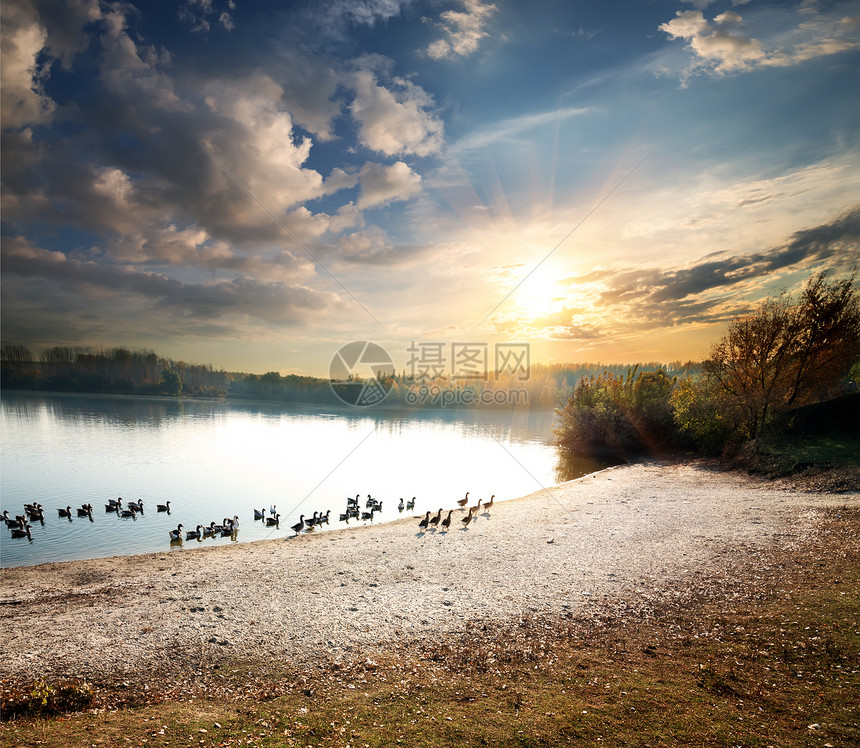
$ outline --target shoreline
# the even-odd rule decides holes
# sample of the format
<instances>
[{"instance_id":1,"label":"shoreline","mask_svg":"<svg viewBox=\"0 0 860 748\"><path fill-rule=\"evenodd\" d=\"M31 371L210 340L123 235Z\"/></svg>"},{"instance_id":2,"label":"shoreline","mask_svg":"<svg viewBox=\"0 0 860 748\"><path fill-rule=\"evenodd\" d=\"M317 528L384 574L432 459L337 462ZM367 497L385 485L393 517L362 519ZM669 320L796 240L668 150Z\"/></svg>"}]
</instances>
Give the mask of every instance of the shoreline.
<instances>
[{"instance_id":1,"label":"shoreline","mask_svg":"<svg viewBox=\"0 0 860 748\"><path fill-rule=\"evenodd\" d=\"M325 660L344 661L383 649L394 641L419 642L464 632L477 622L503 622L522 615L552 613L587 615L596 602L634 596L643 605L673 596L702 569L715 574L737 554L778 544L787 548L815 530L817 507L860 505L860 494L807 493L771 486L695 463L642 463L609 468L496 505L465 529L418 533L418 518L403 518L375 526L339 528L322 533L172 553L163 552L7 568L0 571L4 634L0 644L5 676L119 677L145 668L174 666L186 657L210 664L235 658L269 656L297 665ZM464 514L454 511L454 525Z\"/></svg>"}]
</instances>

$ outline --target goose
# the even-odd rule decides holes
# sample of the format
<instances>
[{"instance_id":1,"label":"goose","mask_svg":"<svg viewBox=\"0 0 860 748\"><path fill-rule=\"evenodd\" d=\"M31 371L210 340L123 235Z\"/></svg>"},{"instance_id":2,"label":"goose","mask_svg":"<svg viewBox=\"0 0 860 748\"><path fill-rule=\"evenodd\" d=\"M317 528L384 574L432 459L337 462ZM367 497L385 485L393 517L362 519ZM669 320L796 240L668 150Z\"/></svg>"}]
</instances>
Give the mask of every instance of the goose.
<instances>
[{"instance_id":1,"label":"goose","mask_svg":"<svg viewBox=\"0 0 860 748\"><path fill-rule=\"evenodd\" d=\"M376 502L376 500L372 498L370 494L368 494L368 497L366 503L366 508L370 508L373 507Z\"/></svg>"},{"instance_id":2,"label":"goose","mask_svg":"<svg viewBox=\"0 0 860 748\"><path fill-rule=\"evenodd\" d=\"M347 497L347 503L348 507L350 505L357 506L359 502L359 494L357 494L355 498L349 497Z\"/></svg>"},{"instance_id":3,"label":"goose","mask_svg":"<svg viewBox=\"0 0 860 748\"><path fill-rule=\"evenodd\" d=\"M221 532L222 536L228 536L238 531L239 525L239 520L238 515L234 515L234 519L225 518L223 526Z\"/></svg>"},{"instance_id":4,"label":"goose","mask_svg":"<svg viewBox=\"0 0 860 748\"><path fill-rule=\"evenodd\" d=\"M317 524L329 524L329 518L331 510L329 508L325 514L321 514L317 519Z\"/></svg>"},{"instance_id":5,"label":"goose","mask_svg":"<svg viewBox=\"0 0 860 748\"><path fill-rule=\"evenodd\" d=\"M464 524L464 528L468 527L469 523L473 521L474 517L472 513L471 512L461 519L461 522Z\"/></svg>"},{"instance_id":6,"label":"goose","mask_svg":"<svg viewBox=\"0 0 860 748\"><path fill-rule=\"evenodd\" d=\"M457 501L458 506L463 510L468 502L469 492L467 491L464 498Z\"/></svg>"},{"instance_id":7,"label":"goose","mask_svg":"<svg viewBox=\"0 0 860 748\"><path fill-rule=\"evenodd\" d=\"M469 514L474 516L475 515L480 511L481 503L482 505L482 501L483 500L479 499L476 505L469 507Z\"/></svg>"},{"instance_id":8,"label":"goose","mask_svg":"<svg viewBox=\"0 0 860 748\"><path fill-rule=\"evenodd\" d=\"M131 501L128 502L127 506L134 511L139 511L137 512L143 513L144 509L143 500L137 502Z\"/></svg>"},{"instance_id":9,"label":"goose","mask_svg":"<svg viewBox=\"0 0 860 748\"><path fill-rule=\"evenodd\" d=\"M369 512L366 511L361 513L361 519L365 521L370 520L372 523L376 508L372 506Z\"/></svg>"},{"instance_id":10,"label":"goose","mask_svg":"<svg viewBox=\"0 0 860 748\"><path fill-rule=\"evenodd\" d=\"M440 507L437 514L429 520L429 525L432 525L437 528L442 516L443 509Z\"/></svg>"},{"instance_id":11,"label":"goose","mask_svg":"<svg viewBox=\"0 0 860 748\"><path fill-rule=\"evenodd\" d=\"M265 518L266 508L259 510L255 508L254 510L254 520L264 520Z\"/></svg>"},{"instance_id":12,"label":"goose","mask_svg":"<svg viewBox=\"0 0 860 748\"><path fill-rule=\"evenodd\" d=\"M451 523L452 519L452 515L454 510L449 510L447 517L441 521L441 525L445 532L449 530Z\"/></svg>"},{"instance_id":13,"label":"goose","mask_svg":"<svg viewBox=\"0 0 860 748\"><path fill-rule=\"evenodd\" d=\"M92 504L85 504L77 508L77 515L83 517L90 516L92 512Z\"/></svg>"},{"instance_id":14,"label":"goose","mask_svg":"<svg viewBox=\"0 0 860 748\"><path fill-rule=\"evenodd\" d=\"M105 504L105 513L114 513L118 512L121 508L121 504L117 503L110 499L109 503Z\"/></svg>"},{"instance_id":15,"label":"goose","mask_svg":"<svg viewBox=\"0 0 860 748\"><path fill-rule=\"evenodd\" d=\"M494 502L494 496L496 495L491 495L491 496L490 500L486 503L485 503L483 508L485 513L489 513L489 509L493 506Z\"/></svg>"},{"instance_id":16,"label":"goose","mask_svg":"<svg viewBox=\"0 0 860 748\"><path fill-rule=\"evenodd\" d=\"M26 537L31 540L31 525L25 524L23 529L11 529L11 538L21 538Z\"/></svg>"},{"instance_id":17,"label":"goose","mask_svg":"<svg viewBox=\"0 0 860 748\"><path fill-rule=\"evenodd\" d=\"M265 518L265 522L267 526L277 526L279 523L279 517L280 517L279 513L275 513L274 516L268 517Z\"/></svg>"},{"instance_id":18,"label":"goose","mask_svg":"<svg viewBox=\"0 0 860 748\"><path fill-rule=\"evenodd\" d=\"M43 511L41 505L37 505L37 508L32 508L32 504L25 507L25 513L31 520L42 521L43 519Z\"/></svg>"},{"instance_id":19,"label":"goose","mask_svg":"<svg viewBox=\"0 0 860 748\"><path fill-rule=\"evenodd\" d=\"M25 512L30 512L30 511L38 513L42 511L42 505L37 502L32 503L28 503L24 505Z\"/></svg>"},{"instance_id":20,"label":"goose","mask_svg":"<svg viewBox=\"0 0 860 748\"><path fill-rule=\"evenodd\" d=\"M203 526L203 531L202 535L205 539L205 537L213 537L216 533L216 526L213 520L208 527ZM217 531L221 532L220 531L220 526Z\"/></svg>"},{"instance_id":21,"label":"goose","mask_svg":"<svg viewBox=\"0 0 860 748\"><path fill-rule=\"evenodd\" d=\"M305 525L311 529L317 523L318 517L319 512L315 511L312 517L306 520L305 521Z\"/></svg>"},{"instance_id":22,"label":"goose","mask_svg":"<svg viewBox=\"0 0 860 748\"><path fill-rule=\"evenodd\" d=\"M405 509L405 504L403 498L401 497L398 504L398 511L401 512Z\"/></svg>"},{"instance_id":23,"label":"goose","mask_svg":"<svg viewBox=\"0 0 860 748\"><path fill-rule=\"evenodd\" d=\"M407 501L406 508L408 510L413 510L415 507L416 497L413 496L411 500Z\"/></svg>"},{"instance_id":24,"label":"goose","mask_svg":"<svg viewBox=\"0 0 860 748\"><path fill-rule=\"evenodd\" d=\"M164 504L157 504L157 512L165 512L170 513L170 501L168 501Z\"/></svg>"},{"instance_id":25,"label":"goose","mask_svg":"<svg viewBox=\"0 0 860 748\"><path fill-rule=\"evenodd\" d=\"M348 523L349 519L353 516L351 511L346 511L348 512L339 514L339 521Z\"/></svg>"},{"instance_id":26,"label":"goose","mask_svg":"<svg viewBox=\"0 0 860 748\"><path fill-rule=\"evenodd\" d=\"M291 528L297 536L301 532L305 525L304 516L303 513L300 517L300 521L291 527Z\"/></svg>"},{"instance_id":27,"label":"goose","mask_svg":"<svg viewBox=\"0 0 860 748\"><path fill-rule=\"evenodd\" d=\"M8 510L4 510L0 519L8 524L10 518Z\"/></svg>"},{"instance_id":28,"label":"goose","mask_svg":"<svg viewBox=\"0 0 860 748\"><path fill-rule=\"evenodd\" d=\"M170 541L181 541L182 535L183 525L179 524L176 530L169 530Z\"/></svg>"},{"instance_id":29,"label":"goose","mask_svg":"<svg viewBox=\"0 0 860 748\"><path fill-rule=\"evenodd\" d=\"M196 529L191 531L186 531L186 540L197 539L202 538L202 529L203 529L202 525L197 525Z\"/></svg>"},{"instance_id":30,"label":"goose","mask_svg":"<svg viewBox=\"0 0 860 748\"><path fill-rule=\"evenodd\" d=\"M71 508L72 507L68 506L64 509L60 508L57 509L59 517L67 517L71 519Z\"/></svg>"},{"instance_id":31,"label":"goose","mask_svg":"<svg viewBox=\"0 0 860 748\"><path fill-rule=\"evenodd\" d=\"M276 507L273 503L268 510L268 511L270 515L275 515L277 512Z\"/></svg>"},{"instance_id":32,"label":"goose","mask_svg":"<svg viewBox=\"0 0 860 748\"><path fill-rule=\"evenodd\" d=\"M23 515L16 515L15 520L9 519L6 520L7 527L10 529L22 529L26 523L26 517Z\"/></svg>"},{"instance_id":33,"label":"goose","mask_svg":"<svg viewBox=\"0 0 860 748\"><path fill-rule=\"evenodd\" d=\"M118 512L119 515L126 518L130 517L132 518L136 518L136 510L129 503L129 507Z\"/></svg>"},{"instance_id":34,"label":"goose","mask_svg":"<svg viewBox=\"0 0 860 748\"><path fill-rule=\"evenodd\" d=\"M425 516L419 523L419 530L426 530L428 526L430 519L430 511L427 511Z\"/></svg>"},{"instance_id":35,"label":"goose","mask_svg":"<svg viewBox=\"0 0 860 748\"><path fill-rule=\"evenodd\" d=\"M110 506L115 508L121 506L123 501L121 497L117 497L119 498L115 500L113 499L109 499L107 504L104 506Z\"/></svg>"}]
</instances>

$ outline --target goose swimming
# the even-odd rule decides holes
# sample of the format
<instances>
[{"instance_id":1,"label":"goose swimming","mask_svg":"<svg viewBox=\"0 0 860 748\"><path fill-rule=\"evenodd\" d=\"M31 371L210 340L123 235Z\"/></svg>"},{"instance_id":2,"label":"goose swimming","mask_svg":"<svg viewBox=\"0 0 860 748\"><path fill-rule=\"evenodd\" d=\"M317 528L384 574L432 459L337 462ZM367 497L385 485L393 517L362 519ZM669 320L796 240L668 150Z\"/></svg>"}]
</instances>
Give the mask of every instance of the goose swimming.
<instances>
[{"instance_id":1,"label":"goose swimming","mask_svg":"<svg viewBox=\"0 0 860 748\"><path fill-rule=\"evenodd\" d=\"M71 508L72 507L68 506L64 509L60 508L57 509L59 517L66 517L71 518Z\"/></svg>"},{"instance_id":2,"label":"goose swimming","mask_svg":"<svg viewBox=\"0 0 860 748\"><path fill-rule=\"evenodd\" d=\"M401 497L398 504L398 511L401 512L405 509L405 504L403 498Z\"/></svg>"},{"instance_id":3,"label":"goose swimming","mask_svg":"<svg viewBox=\"0 0 860 748\"><path fill-rule=\"evenodd\" d=\"M254 510L254 520L261 520L265 519L265 515L266 511L265 508L259 510L255 508Z\"/></svg>"},{"instance_id":4,"label":"goose swimming","mask_svg":"<svg viewBox=\"0 0 860 748\"><path fill-rule=\"evenodd\" d=\"M409 510L413 510L415 507L416 497L413 496L411 500L407 501L406 505L406 509Z\"/></svg>"},{"instance_id":5,"label":"goose swimming","mask_svg":"<svg viewBox=\"0 0 860 748\"><path fill-rule=\"evenodd\" d=\"M265 522L267 526L277 526L279 523L279 517L280 517L279 513L275 513L275 515L270 517L265 517Z\"/></svg>"},{"instance_id":6,"label":"goose swimming","mask_svg":"<svg viewBox=\"0 0 860 748\"><path fill-rule=\"evenodd\" d=\"M165 512L170 513L170 501L168 501L164 504L157 504L157 512Z\"/></svg>"},{"instance_id":7,"label":"goose swimming","mask_svg":"<svg viewBox=\"0 0 860 748\"><path fill-rule=\"evenodd\" d=\"M197 539L202 538L202 529L203 529L202 525L198 525L195 530L189 531L186 532L186 540Z\"/></svg>"},{"instance_id":8,"label":"goose swimming","mask_svg":"<svg viewBox=\"0 0 860 748\"><path fill-rule=\"evenodd\" d=\"M181 541L182 535L183 525L179 524L176 530L169 530L170 541Z\"/></svg>"},{"instance_id":9,"label":"goose swimming","mask_svg":"<svg viewBox=\"0 0 860 748\"><path fill-rule=\"evenodd\" d=\"M11 529L11 538L20 538L27 537L28 539L32 539L31 534L31 525L25 524L23 529Z\"/></svg>"}]
</instances>

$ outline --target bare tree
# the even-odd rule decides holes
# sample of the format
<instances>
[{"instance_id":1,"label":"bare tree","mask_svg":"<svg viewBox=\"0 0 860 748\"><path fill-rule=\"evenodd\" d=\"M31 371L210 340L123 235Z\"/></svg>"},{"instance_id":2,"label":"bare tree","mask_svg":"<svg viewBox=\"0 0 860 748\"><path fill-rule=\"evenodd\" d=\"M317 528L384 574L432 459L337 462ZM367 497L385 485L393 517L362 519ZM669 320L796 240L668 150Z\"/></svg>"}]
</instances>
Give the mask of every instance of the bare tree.
<instances>
[{"instance_id":1,"label":"bare tree","mask_svg":"<svg viewBox=\"0 0 860 748\"><path fill-rule=\"evenodd\" d=\"M18 363L28 363L33 362L34 358L32 352L25 346L21 344L7 344L2 347L2 353L0 357L4 361Z\"/></svg>"},{"instance_id":2,"label":"bare tree","mask_svg":"<svg viewBox=\"0 0 860 748\"><path fill-rule=\"evenodd\" d=\"M842 281L828 283L823 272L810 278L797 303L787 294L764 301L753 313L734 319L726 334L713 348L705 367L743 414L742 430L747 438L753 439L769 421L784 410L824 398L846 374L860 353L860 302L853 286L854 276Z\"/></svg>"}]
</instances>

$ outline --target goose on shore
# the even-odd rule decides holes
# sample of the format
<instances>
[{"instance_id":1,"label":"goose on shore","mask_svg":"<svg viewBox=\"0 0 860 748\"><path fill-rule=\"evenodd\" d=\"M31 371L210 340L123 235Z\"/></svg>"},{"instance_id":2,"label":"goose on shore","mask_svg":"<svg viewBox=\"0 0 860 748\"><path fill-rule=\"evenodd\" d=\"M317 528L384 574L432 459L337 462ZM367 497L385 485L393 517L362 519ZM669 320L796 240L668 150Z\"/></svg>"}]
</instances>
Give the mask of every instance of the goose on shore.
<instances>
[{"instance_id":1,"label":"goose on shore","mask_svg":"<svg viewBox=\"0 0 860 748\"><path fill-rule=\"evenodd\" d=\"M431 511L427 510L425 517L419 522L419 529L423 531L426 530L429 524Z\"/></svg>"},{"instance_id":2,"label":"goose on shore","mask_svg":"<svg viewBox=\"0 0 860 748\"><path fill-rule=\"evenodd\" d=\"M170 501L166 501L165 504L157 504L157 512L165 512L170 513Z\"/></svg>"},{"instance_id":3,"label":"goose on shore","mask_svg":"<svg viewBox=\"0 0 860 748\"><path fill-rule=\"evenodd\" d=\"M473 516L479 513L481 506L483 500L479 499L476 505L469 507L469 514Z\"/></svg>"},{"instance_id":4,"label":"goose on shore","mask_svg":"<svg viewBox=\"0 0 860 748\"><path fill-rule=\"evenodd\" d=\"M492 508L492 507L494 503L494 496L496 495L491 495L491 496L490 500L486 503L484 504L483 508L485 513L488 513L490 508Z\"/></svg>"},{"instance_id":5,"label":"goose on shore","mask_svg":"<svg viewBox=\"0 0 860 748\"><path fill-rule=\"evenodd\" d=\"M267 526L277 526L279 523L279 517L280 517L279 513L275 513L274 516L266 517L265 522Z\"/></svg>"},{"instance_id":6,"label":"goose on shore","mask_svg":"<svg viewBox=\"0 0 860 748\"><path fill-rule=\"evenodd\" d=\"M458 506L463 510L468 502L469 492L467 491L464 498L457 501Z\"/></svg>"},{"instance_id":7,"label":"goose on shore","mask_svg":"<svg viewBox=\"0 0 860 748\"><path fill-rule=\"evenodd\" d=\"M437 514L432 517L429 521L429 525L437 527L442 517L443 509L440 507Z\"/></svg>"},{"instance_id":8,"label":"goose on shore","mask_svg":"<svg viewBox=\"0 0 860 748\"><path fill-rule=\"evenodd\" d=\"M461 521L464 525L464 528L468 527L469 523L473 521L474 517L472 513L470 511L466 516L461 519Z\"/></svg>"},{"instance_id":9,"label":"goose on shore","mask_svg":"<svg viewBox=\"0 0 860 748\"><path fill-rule=\"evenodd\" d=\"M330 512L332 510L328 509L325 514L321 514L317 519L317 525L324 524L329 524Z\"/></svg>"},{"instance_id":10,"label":"goose on shore","mask_svg":"<svg viewBox=\"0 0 860 748\"><path fill-rule=\"evenodd\" d=\"M60 508L57 509L59 517L64 517L71 518L71 508L72 507L68 506L64 509Z\"/></svg>"},{"instance_id":11,"label":"goose on shore","mask_svg":"<svg viewBox=\"0 0 860 748\"><path fill-rule=\"evenodd\" d=\"M169 530L170 541L181 541L182 537L183 524L179 524L175 530Z\"/></svg>"},{"instance_id":12,"label":"goose on shore","mask_svg":"<svg viewBox=\"0 0 860 748\"><path fill-rule=\"evenodd\" d=\"M450 527L452 519L452 515L454 510L449 510L447 517L441 521L441 526L446 533Z\"/></svg>"},{"instance_id":13,"label":"goose on shore","mask_svg":"<svg viewBox=\"0 0 860 748\"><path fill-rule=\"evenodd\" d=\"M304 516L303 513L300 517L300 521L291 527L291 528L297 536L301 532L305 525Z\"/></svg>"}]
</instances>

